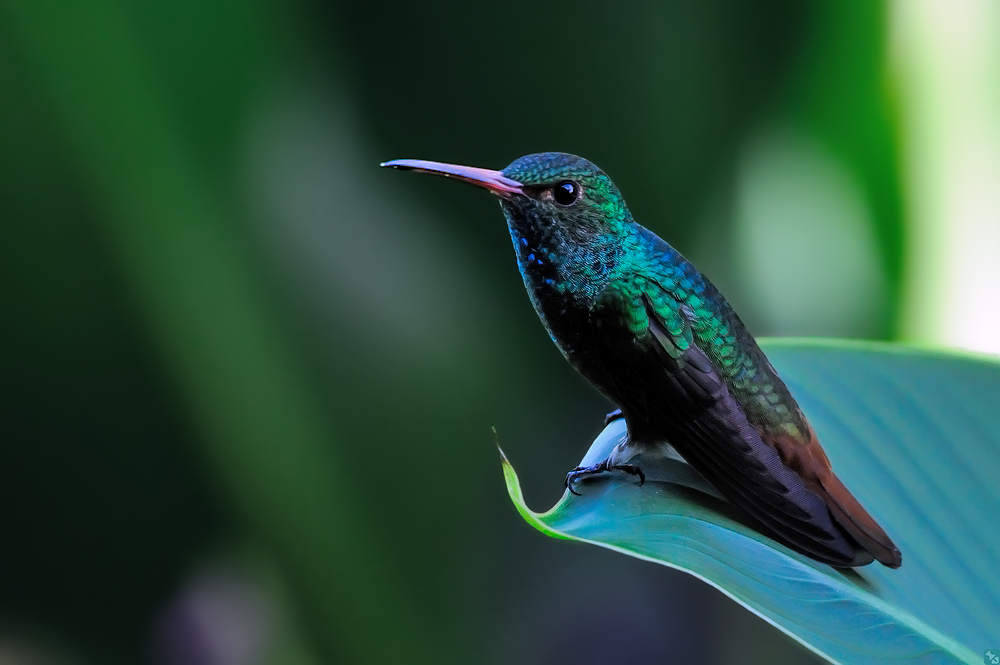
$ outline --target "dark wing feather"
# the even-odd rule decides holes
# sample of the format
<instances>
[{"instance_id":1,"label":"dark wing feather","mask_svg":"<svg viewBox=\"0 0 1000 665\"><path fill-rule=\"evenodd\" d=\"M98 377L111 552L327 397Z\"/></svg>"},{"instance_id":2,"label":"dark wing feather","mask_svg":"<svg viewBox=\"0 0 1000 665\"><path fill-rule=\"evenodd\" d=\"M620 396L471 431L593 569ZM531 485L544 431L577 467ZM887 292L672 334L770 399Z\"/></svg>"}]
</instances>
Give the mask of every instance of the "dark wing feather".
<instances>
[{"instance_id":1,"label":"dark wing feather","mask_svg":"<svg viewBox=\"0 0 1000 665\"><path fill-rule=\"evenodd\" d=\"M645 411L649 422L629 422L634 437L642 437L647 426L650 434L667 432L669 441L687 461L721 492L774 532L788 546L821 561L838 566L857 566L869 563L874 559L836 524L824 498L808 487L797 473L783 464L779 451L763 439L731 394L725 381L706 354L694 343L680 348L666 329L649 301L644 298L649 318L649 328L653 349L664 371L654 373L655 390L670 406L662 410L652 409ZM621 405L628 421L630 416L628 405Z\"/></svg>"}]
</instances>

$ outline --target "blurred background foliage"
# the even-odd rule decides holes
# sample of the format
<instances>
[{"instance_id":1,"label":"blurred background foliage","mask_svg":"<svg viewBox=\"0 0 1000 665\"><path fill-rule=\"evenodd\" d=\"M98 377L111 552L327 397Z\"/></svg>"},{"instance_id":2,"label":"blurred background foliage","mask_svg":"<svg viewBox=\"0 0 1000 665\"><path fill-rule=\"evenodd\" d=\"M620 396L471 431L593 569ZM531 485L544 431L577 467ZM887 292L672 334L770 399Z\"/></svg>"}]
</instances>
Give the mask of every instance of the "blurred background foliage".
<instances>
[{"instance_id":1,"label":"blurred background foliage","mask_svg":"<svg viewBox=\"0 0 1000 665\"><path fill-rule=\"evenodd\" d=\"M1000 238L1000 104L996 7L985 0L940 4L770 0L639 3L382 3L251 0L0 0L0 274L3 286L0 478L0 661L7 663L580 663L807 663L816 658L704 584L675 571L547 539L523 525L505 495L491 424L520 470L530 504L551 506L611 407L567 367L538 323L514 268L506 229L493 201L471 188L377 169L383 159L414 157L500 168L522 154L554 149L585 155L611 173L640 221L670 241L713 278L756 334L813 334L913 339L1000 349L995 251Z\"/></svg>"}]
</instances>

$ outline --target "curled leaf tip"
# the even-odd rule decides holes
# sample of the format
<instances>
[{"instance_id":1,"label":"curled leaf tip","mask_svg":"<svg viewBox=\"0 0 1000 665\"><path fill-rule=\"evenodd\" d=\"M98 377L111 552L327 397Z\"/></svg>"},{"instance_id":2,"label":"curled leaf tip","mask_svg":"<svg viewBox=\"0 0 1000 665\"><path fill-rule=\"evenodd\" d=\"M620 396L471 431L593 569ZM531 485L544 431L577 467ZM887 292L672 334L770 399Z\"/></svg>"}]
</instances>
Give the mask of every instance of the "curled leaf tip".
<instances>
[{"instance_id":1,"label":"curled leaf tip","mask_svg":"<svg viewBox=\"0 0 1000 665\"><path fill-rule=\"evenodd\" d=\"M495 444L499 453L501 457L502 463L505 467L511 467L509 460L500 446L497 431L495 426L490 427L493 431Z\"/></svg>"}]
</instances>

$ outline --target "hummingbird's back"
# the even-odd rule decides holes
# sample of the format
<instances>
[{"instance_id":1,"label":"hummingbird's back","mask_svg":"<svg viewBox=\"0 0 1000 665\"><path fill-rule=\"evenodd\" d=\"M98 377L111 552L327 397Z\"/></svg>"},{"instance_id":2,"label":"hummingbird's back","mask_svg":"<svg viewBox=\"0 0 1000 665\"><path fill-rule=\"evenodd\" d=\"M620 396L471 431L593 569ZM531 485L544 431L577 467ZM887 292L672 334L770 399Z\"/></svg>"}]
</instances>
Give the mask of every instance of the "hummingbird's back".
<instances>
[{"instance_id":1,"label":"hummingbird's back","mask_svg":"<svg viewBox=\"0 0 1000 665\"><path fill-rule=\"evenodd\" d=\"M717 489L764 524L786 544L821 561L843 566L866 565L874 558L891 567L898 567L902 559L895 545L834 474L810 424L780 377L726 300L710 282L666 242L636 224L638 255L621 259L628 267L617 282L609 284L592 309L588 329L597 348L577 367L622 409L629 431L631 449L621 457L668 442Z\"/></svg>"}]
</instances>

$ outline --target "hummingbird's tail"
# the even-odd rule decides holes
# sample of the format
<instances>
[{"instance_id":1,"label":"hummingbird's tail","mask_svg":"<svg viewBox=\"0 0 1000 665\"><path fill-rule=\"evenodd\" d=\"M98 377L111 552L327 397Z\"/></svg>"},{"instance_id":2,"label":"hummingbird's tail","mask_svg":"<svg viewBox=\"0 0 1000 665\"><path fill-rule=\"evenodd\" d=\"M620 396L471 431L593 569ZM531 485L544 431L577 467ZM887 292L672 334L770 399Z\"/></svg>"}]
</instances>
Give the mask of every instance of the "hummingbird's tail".
<instances>
[{"instance_id":1,"label":"hummingbird's tail","mask_svg":"<svg viewBox=\"0 0 1000 665\"><path fill-rule=\"evenodd\" d=\"M836 522L879 562L891 568L899 568L902 562L902 557L900 551L884 531L841 482L832 471L819 479L823 492L820 493Z\"/></svg>"},{"instance_id":2,"label":"hummingbird's tail","mask_svg":"<svg viewBox=\"0 0 1000 665\"><path fill-rule=\"evenodd\" d=\"M855 540L861 548L885 566L898 569L903 561L899 550L885 532L835 474L829 461L819 442L814 430L809 425L805 445L797 450L805 454L796 454L797 460L803 466L802 473L808 487L823 500L835 522Z\"/></svg>"},{"instance_id":3,"label":"hummingbird's tail","mask_svg":"<svg viewBox=\"0 0 1000 665\"><path fill-rule=\"evenodd\" d=\"M800 438L781 435L769 438L769 443L777 449L784 464L795 471L807 489L822 500L834 523L857 544L853 566L866 565L874 558L887 567L898 568L902 562L901 553L886 533L837 477L811 426L805 421L806 435Z\"/></svg>"}]
</instances>

